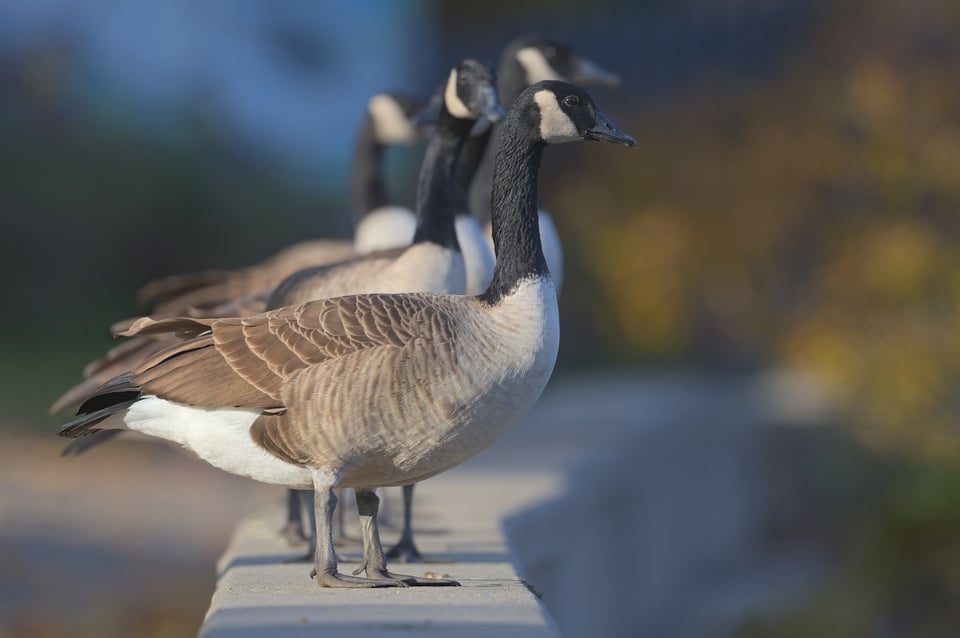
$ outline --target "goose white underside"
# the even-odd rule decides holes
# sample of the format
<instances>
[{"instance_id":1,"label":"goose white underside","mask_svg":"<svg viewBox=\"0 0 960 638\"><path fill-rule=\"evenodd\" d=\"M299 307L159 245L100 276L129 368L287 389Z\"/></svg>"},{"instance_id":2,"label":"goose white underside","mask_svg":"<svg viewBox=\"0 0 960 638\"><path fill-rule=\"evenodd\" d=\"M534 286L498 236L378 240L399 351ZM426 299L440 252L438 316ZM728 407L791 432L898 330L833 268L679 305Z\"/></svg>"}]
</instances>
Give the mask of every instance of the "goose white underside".
<instances>
[{"instance_id":1,"label":"goose white underside","mask_svg":"<svg viewBox=\"0 0 960 638\"><path fill-rule=\"evenodd\" d=\"M259 415L258 411L230 408L211 409L175 403L153 396L147 396L133 404L122 417L126 428L176 443L190 450L212 465L225 471L266 483L295 488L309 488L313 486L312 475L309 469L284 462L257 445L250 436L250 428Z\"/></svg>"},{"instance_id":2,"label":"goose white underside","mask_svg":"<svg viewBox=\"0 0 960 638\"><path fill-rule=\"evenodd\" d=\"M416 227L416 216L410 209L400 206L385 206L370 212L362 218L355 229L354 238L354 248L358 254L365 254L381 250L387 250L407 246L412 242Z\"/></svg>"},{"instance_id":3,"label":"goose white underside","mask_svg":"<svg viewBox=\"0 0 960 638\"><path fill-rule=\"evenodd\" d=\"M552 277L557 294L561 292L563 283L564 271L563 249L558 232L550 214L544 209L539 210L539 225L542 248L547 265ZM490 223L485 228L485 238L492 255L494 249Z\"/></svg>"}]
</instances>

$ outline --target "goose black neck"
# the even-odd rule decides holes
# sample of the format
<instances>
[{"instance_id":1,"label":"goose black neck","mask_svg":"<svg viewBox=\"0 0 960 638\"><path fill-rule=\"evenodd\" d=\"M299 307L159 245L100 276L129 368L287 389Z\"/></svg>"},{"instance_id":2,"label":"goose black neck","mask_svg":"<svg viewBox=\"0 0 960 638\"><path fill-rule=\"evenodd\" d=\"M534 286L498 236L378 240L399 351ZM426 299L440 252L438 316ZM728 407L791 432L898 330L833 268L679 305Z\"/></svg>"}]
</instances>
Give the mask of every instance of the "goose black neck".
<instances>
[{"instance_id":1,"label":"goose black neck","mask_svg":"<svg viewBox=\"0 0 960 638\"><path fill-rule=\"evenodd\" d=\"M493 130L493 126L488 126L484 132L478 135L468 137L463 146L457 168L455 192L456 210L457 214L471 213L469 198L471 185L486 154Z\"/></svg>"},{"instance_id":2,"label":"goose black neck","mask_svg":"<svg viewBox=\"0 0 960 638\"><path fill-rule=\"evenodd\" d=\"M485 153L476 169L469 192L469 209L481 223L489 221L491 212L491 190L494 172L494 157L503 123L499 122L493 125ZM498 89L502 104L509 109L519 95L527 86L526 70L515 57L520 45L515 44L507 48L502 54L497 67Z\"/></svg>"},{"instance_id":3,"label":"goose black neck","mask_svg":"<svg viewBox=\"0 0 960 638\"><path fill-rule=\"evenodd\" d=\"M377 140L373 118L368 114L364 119L354 149L351 167L351 205L354 223L358 224L366 214L389 204L383 173L383 158L385 147Z\"/></svg>"},{"instance_id":4,"label":"goose black neck","mask_svg":"<svg viewBox=\"0 0 960 638\"><path fill-rule=\"evenodd\" d=\"M412 242L416 243L428 241L447 248L459 249L454 225L455 203L454 199L456 167L462 148L475 120L455 118L444 108L441 113L434 132L426 149L418 181L417 196L417 227Z\"/></svg>"},{"instance_id":5,"label":"goose black neck","mask_svg":"<svg viewBox=\"0 0 960 638\"><path fill-rule=\"evenodd\" d=\"M531 116L515 105L500 131L492 190L491 220L496 262L493 278L489 287L479 298L493 305L513 291L519 282L525 279L549 274L541 245L538 214L538 172L545 143L534 135L529 123L525 126L521 120Z\"/></svg>"}]
</instances>

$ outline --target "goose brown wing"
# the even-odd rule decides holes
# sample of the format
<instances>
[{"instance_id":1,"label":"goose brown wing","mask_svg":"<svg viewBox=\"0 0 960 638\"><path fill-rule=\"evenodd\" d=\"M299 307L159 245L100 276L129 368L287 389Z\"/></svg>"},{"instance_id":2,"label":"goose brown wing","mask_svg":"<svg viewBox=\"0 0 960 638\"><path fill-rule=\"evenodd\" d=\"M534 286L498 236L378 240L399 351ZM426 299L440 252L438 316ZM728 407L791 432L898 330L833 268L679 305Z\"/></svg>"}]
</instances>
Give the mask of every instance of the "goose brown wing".
<instances>
[{"instance_id":1,"label":"goose brown wing","mask_svg":"<svg viewBox=\"0 0 960 638\"><path fill-rule=\"evenodd\" d=\"M121 335L128 336L173 333L184 339L149 358L135 370L134 382L144 393L187 404L222 407L244 407L276 412L284 410L283 399L284 389L294 375L312 366L365 349L381 346L401 347L414 338L430 331L443 311L432 295L362 295L321 300L246 317L221 319L181 318L163 319L141 318Z\"/></svg>"},{"instance_id":2,"label":"goose brown wing","mask_svg":"<svg viewBox=\"0 0 960 638\"><path fill-rule=\"evenodd\" d=\"M189 307L216 306L260 290L274 287L287 276L300 269L315 265L344 259L354 254L351 242L336 240L312 240L289 247L257 265L233 271L222 270L176 275L153 281L142 287L137 296L140 303L153 309L153 315L171 316L183 313Z\"/></svg>"},{"instance_id":3,"label":"goose brown wing","mask_svg":"<svg viewBox=\"0 0 960 638\"><path fill-rule=\"evenodd\" d=\"M368 419L404 422L404 411L430 401L430 397L456 367L456 349L452 347L461 311L448 299L434 297L434 304L417 309L411 314L392 315L385 313L368 315L373 323L403 325L409 317L414 319L401 330L402 338L389 340L382 345L354 350L337 357L327 359L297 373L281 388L286 411L260 414L249 432L254 441L267 451L285 461L300 465L310 465L346 457L374 441L387 441L396 435L387 429L371 435ZM447 397L441 397L438 403L447 406ZM379 310L397 310L385 304Z\"/></svg>"}]
</instances>

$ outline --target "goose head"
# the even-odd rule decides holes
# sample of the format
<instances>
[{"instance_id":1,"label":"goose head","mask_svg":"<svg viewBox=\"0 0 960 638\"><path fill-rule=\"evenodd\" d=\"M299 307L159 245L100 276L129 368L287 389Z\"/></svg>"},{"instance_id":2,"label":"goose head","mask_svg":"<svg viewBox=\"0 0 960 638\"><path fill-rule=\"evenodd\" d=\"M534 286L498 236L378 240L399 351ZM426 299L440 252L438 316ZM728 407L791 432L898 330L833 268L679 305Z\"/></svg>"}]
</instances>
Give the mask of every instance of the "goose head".
<instances>
[{"instance_id":1,"label":"goose head","mask_svg":"<svg viewBox=\"0 0 960 638\"><path fill-rule=\"evenodd\" d=\"M504 53L523 69L527 85L546 80L563 80L580 85L616 88L620 85L620 76L605 69L588 59L575 53L570 46L552 37L532 35L517 39L507 47Z\"/></svg>"},{"instance_id":2,"label":"goose head","mask_svg":"<svg viewBox=\"0 0 960 638\"><path fill-rule=\"evenodd\" d=\"M378 93L370 98L368 102L368 113L373 123L374 131L377 142L383 145L411 145L420 141L421 137L420 131L411 120L423 107L422 103L415 98L407 95L395 93Z\"/></svg>"},{"instance_id":3,"label":"goose head","mask_svg":"<svg viewBox=\"0 0 960 638\"><path fill-rule=\"evenodd\" d=\"M483 120L493 123L498 122L504 118L506 114L500 102L495 69L489 62L467 58L451 69L446 81L433 95L426 106L413 120L418 127L425 127L436 123L443 108L454 118L468 120Z\"/></svg>"},{"instance_id":4,"label":"goose head","mask_svg":"<svg viewBox=\"0 0 960 638\"><path fill-rule=\"evenodd\" d=\"M531 111L530 116L536 118L530 121L537 122L536 133L542 142L552 144L583 140L613 143L629 146L636 146L637 142L633 137L623 132L608 118L600 110L586 91L579 87L560 81L549 80L536 83L526 89L519 97L514 107Z\"/></svg>"},{"instance_id":5,"label":"goose head","mask_svg":"<svg viewBox=\"0 0 960 638\"><path fill-rule=\"evenodd\" d=\"M500 103L495 69L490 63L474 59L466 59L452 69L445 85L443 95L444 107L456 118L476 120L482 118L495 122L502 120L506 114Z\"/></svg>"}]
</instances>

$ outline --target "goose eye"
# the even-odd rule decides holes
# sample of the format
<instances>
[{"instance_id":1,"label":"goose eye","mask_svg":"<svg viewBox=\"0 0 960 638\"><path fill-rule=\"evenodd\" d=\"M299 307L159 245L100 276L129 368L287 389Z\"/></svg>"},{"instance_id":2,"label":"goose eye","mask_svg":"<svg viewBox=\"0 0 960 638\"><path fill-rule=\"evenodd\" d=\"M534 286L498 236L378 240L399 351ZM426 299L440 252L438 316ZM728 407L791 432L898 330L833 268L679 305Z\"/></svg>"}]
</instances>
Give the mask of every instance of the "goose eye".
<instances>
[{"instance_id":1,"label":"goose eye","mask_svg":"<svg viewBox=\"0 0 960 638\"><path fill-rule=\"evenodd\" d=\"M580 104L580 100L579 96L575 95L569 95L564 98L564 104L570 107L574 107Z\"/></svg>"},{"instance_id":2,"label":"goose eye","mask_svg":"<svg viewBox=\"0 0 960 638\"><path fill-rule=\"evenodd\" d=\"M544 54L549 60L555 57L557 52L555 46L547 46L544 50Z\"/></svg>"},{"instance_id":3,"label":"goose eye","mask_svg":"<svg viewBox=\"0 0 960 638\"><path fill-rule=\"evenodd\" d=\"M460 71L458 75L458 82L461 84L466 84L468 80L468 77L466 72L464 71Z\"/></svg>"}]
</instances>

